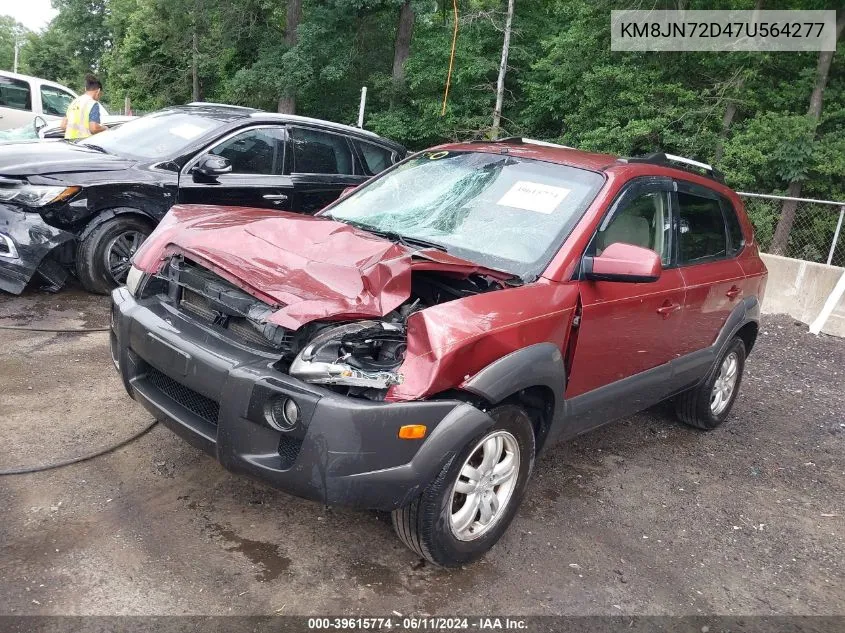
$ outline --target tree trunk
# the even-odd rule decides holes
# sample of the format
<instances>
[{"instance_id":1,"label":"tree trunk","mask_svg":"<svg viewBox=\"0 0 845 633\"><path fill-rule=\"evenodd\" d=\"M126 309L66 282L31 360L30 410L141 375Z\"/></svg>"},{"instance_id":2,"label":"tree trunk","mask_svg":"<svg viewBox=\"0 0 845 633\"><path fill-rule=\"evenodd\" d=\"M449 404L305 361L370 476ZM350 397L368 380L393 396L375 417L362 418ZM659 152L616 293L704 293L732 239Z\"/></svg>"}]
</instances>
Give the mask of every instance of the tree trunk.
<instances>
[{"instance_id":1,"label":"tree trunk","mask_svg":"<svg viewBox=\"0 0 845 633\"><path fill-rule=\"evenodd\" d=\"M817 124L821 115L823 103L823 98L833 57L835 51L820 51L816 71L816 77L807 113ZM798 204L794 201L784 201L770 250L773 254L785 255ZM789 185L787 195L791 197L800 197L803 183L799 180L792 180ZM838 17L836 25L836 35L837 41L845 25L845 11L841 11Z\"/></svg>"},{"instance_id":2,"label":"tree trunk","mask_svg":"<svg viewBox=\"0 0 845 633\"><path fill-rule=\"evenodd\" d=\"M493 117L493 124L491 133L492 139L497 139L499 134L504 94L506 73L508 60L515 0L508 0L508 6L502 53L497 84L496 101Z\"/></svg>"},{"instance_id":3,"label":"tree trunk","mask_svg":"<svg viewBox=\"0 0 845 633\"><path fill-rule=\"evenodd\" d=\"M198 37L195 25L193 32L192 41L192 101L196 102L201 101L198 68Z\"/></svg>"},{"instance_id":4,"label":"tree trunk","mask_svg":"<svg viewBox=\"0 0 845 633\"><path fill-rule=\"evenodd\" d=\"M714 165L720 162L724 152L724 145L737 110L736 102L730 98L726 107L723 117L722 126L715 150L714 155ZM740 79L737 85L737 92L741 91L744 83L744 79Z\"/></svg>"},{"instance_id":5,"label":"tree trunk","mask_svg":"<svg viewBox=\"0 0 845 633\"><path fill-rule=\"evenodd\" d=\"M729 134L732 123L737 111L737 102L729 97L723 117L722 126L715 150L714 155L714 165L720 162L724 152L724 145ZM753 21L759 21L759 11L763 8L764 0L756 0L752 16ZM745 77L740 77L735 86L731 92L738 95L742 92L745 81ZM680 5L683 1L679 2L679 9L684 9Z\"/></svg>"},{"instance_id":6,"label":"tree trunk","mask_svg":"<svg viewBox=\"0 0 845 633\"><path fill-rule=\"evenodd\" d=\"M284 40L285 44L290 48L296 45L297 41L297 30L301 20L302 14L302 0L288 0L287 4L285 33ZM295 114L296 108L296 99L291 88L289 92L281 96L278 101L278 105L277 109L279 113L291 114Z\"/></svg>"},{"instance_id":7,"label":"tree trunk","mask_svg":"<svg viewBox=\"0 0 845 633\"><path fill-rule=\"evenodd\" d=\"M404 85L405 79L405 71L404 66L409 56L411 42L414 26L415 15L411 4L411 0L405 0L400 11L399 18L394 47L394 55L392 76L395 87Z\"/></svg>"}]
</instances>

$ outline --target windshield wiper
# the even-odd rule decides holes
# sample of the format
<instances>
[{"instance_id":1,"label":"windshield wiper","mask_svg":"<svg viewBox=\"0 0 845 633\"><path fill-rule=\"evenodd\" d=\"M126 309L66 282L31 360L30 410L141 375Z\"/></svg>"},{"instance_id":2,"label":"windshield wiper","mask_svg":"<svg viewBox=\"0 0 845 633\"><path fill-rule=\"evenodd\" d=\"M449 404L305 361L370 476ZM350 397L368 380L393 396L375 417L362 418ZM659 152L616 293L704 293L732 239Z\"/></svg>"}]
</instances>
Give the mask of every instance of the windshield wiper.
<instances>
[{"instance_id":1,"label":"windshield wiper","mask_svg":"<svg viewBox=\"0 0 845 633\"><path fill-rule=\"evenodd\" d=\"M437 249L446 252L447 249L444 245L416 237L408 237L392 231L384 231L380 230L366 229L366 230L390 240L401 244L409 248L420 247Z\"/></svg>"},{"instance_id":2,"label":"windshield wiper","mask_svg":"<svg viewBox=\"0 0 845 633\"><path fill-rule=\"evenodd\" d=\"M109 154L109 152L102 147L98 145L89 143L84 143L86 144L80 144L81 146L93 149L98 152L103 153Z\"/></svg>"},{"instance_id":3,"label":"windshield wiper","mask_svg":"<svg viewBox=\"0 0 845 633\"><path fill-rule=\"evenodd\" d=\"M366 224L347 219L340 219L332 218L360 229L379 236L394 242L397 242L409 248L421 247L428 248L432 248L446 252L448 251L444 245L426 240L422 238L404 236L394 231L384 230L377 229Z\"/></svg>"}]
</instances>

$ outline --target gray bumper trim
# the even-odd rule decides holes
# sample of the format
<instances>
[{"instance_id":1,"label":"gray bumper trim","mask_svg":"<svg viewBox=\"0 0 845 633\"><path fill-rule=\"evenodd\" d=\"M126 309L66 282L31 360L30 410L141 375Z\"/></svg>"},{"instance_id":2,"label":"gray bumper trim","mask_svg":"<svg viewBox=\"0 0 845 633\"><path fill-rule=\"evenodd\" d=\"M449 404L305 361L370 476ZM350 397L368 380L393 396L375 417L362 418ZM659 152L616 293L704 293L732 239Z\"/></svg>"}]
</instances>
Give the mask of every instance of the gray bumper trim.
<instances>
[{"instance_id":1,"label":"gray bumper trim","mask_svg":"<svg viewBox=\"0 0 845 633\"><path fill-rule=\"evenodd\" d=\"M456 400L380 403L350 398L301 382L273 368L270 359L209 336L204 328L159 303L142 306L123 288L113 291L114 315L113 349L123 381L130 394L177 434L214 457L230 470L250 474L292 494L330 504L389 510L404 506L434 478L456 453L493 424L493 419L477 408ZM151 366L191 392L220 403L216 423L202 418L154 387L146 376ZM294 397L303 412L302 423L289 433L279 432L254 413L263 409L261 397ZM424 440L399 440L398 427L407 424L426 424L429 432ZM280 441L291 438L301 445L292 464L280 455Z\"/></svg>"}]
</instances>

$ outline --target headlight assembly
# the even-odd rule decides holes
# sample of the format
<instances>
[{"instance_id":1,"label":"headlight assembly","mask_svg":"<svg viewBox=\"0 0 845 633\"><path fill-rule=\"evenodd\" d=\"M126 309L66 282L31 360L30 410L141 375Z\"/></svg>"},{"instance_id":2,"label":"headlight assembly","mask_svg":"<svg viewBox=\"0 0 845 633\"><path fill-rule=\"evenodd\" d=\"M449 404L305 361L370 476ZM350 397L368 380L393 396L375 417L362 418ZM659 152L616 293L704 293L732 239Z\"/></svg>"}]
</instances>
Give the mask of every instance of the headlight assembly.
<instances>
[{"instance_id":1,"label":"headlight assembly","mask_svg":"<svg viewBox=\"0 0 845 633\"><path fill-rule=\"evenodd\" d=\"M309 383L338 385L384 389L402 382L402 375L396 371L403 361L406 349L406 338L404 328L399 325L374 321L362 321L325 329L310 341L295 358L289 370L290 375Z\"/></svg>"},{"instance_id":2,"label":"headlight assembly","mask_svg":"<svg viewBox=\"0 0 845 633\"><path fill-rule=\"evenodd\" d=\"M58 186L46 186L22 184L9 187L0 187L0 202L8 202L30 207L41 207L51 203L58 202L69 199L82 189L77 186L66 187Z\"/></svg>"},{"instance_id":3,"label":"headlight assembly","mask_svg":"<svg viewBox=\"0 0 845 633\"><path fill-rule=\"evenodd\" d=\"M144 272L133 265L127 274L126 285L128 291L133 297L137 297L138 290L145 276Z\"/></svg>"}]
</instances>

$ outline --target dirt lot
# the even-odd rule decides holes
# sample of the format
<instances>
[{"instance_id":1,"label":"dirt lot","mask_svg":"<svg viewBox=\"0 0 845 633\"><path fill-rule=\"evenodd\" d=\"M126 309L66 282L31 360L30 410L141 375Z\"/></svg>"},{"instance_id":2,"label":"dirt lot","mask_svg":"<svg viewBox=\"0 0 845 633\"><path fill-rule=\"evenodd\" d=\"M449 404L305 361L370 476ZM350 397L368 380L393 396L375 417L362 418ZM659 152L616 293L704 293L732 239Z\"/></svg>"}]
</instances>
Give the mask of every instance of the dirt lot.
<instances>
[{"instance_id":1,"label":"dirt lot","mask_svg":"<svg viewBox=\"0 0 845 633\"><path fill-rule=\"evenodd\" d=\"M750 360L739 401L727 426L707 434L678 425L665 407L619 422L549 451L539 462L526 501L502 542L480 563L451 572L424 564L395 540L388 519L375 513L328 509L229 473L161 426L120 450L95 460L46 473L0 478L0 614L403 614L511 613L516 614L845 614L845 340L813 336L789 318L769 316ZM126 395L110 362L105 332L81 335L2 330L0 336L0 470L76 456L129 436L151 422L146 412ZM0 325L70 328L107 326L107 301L70 290L57 295L0 296Z\"/></svg>"}]
</instances>

